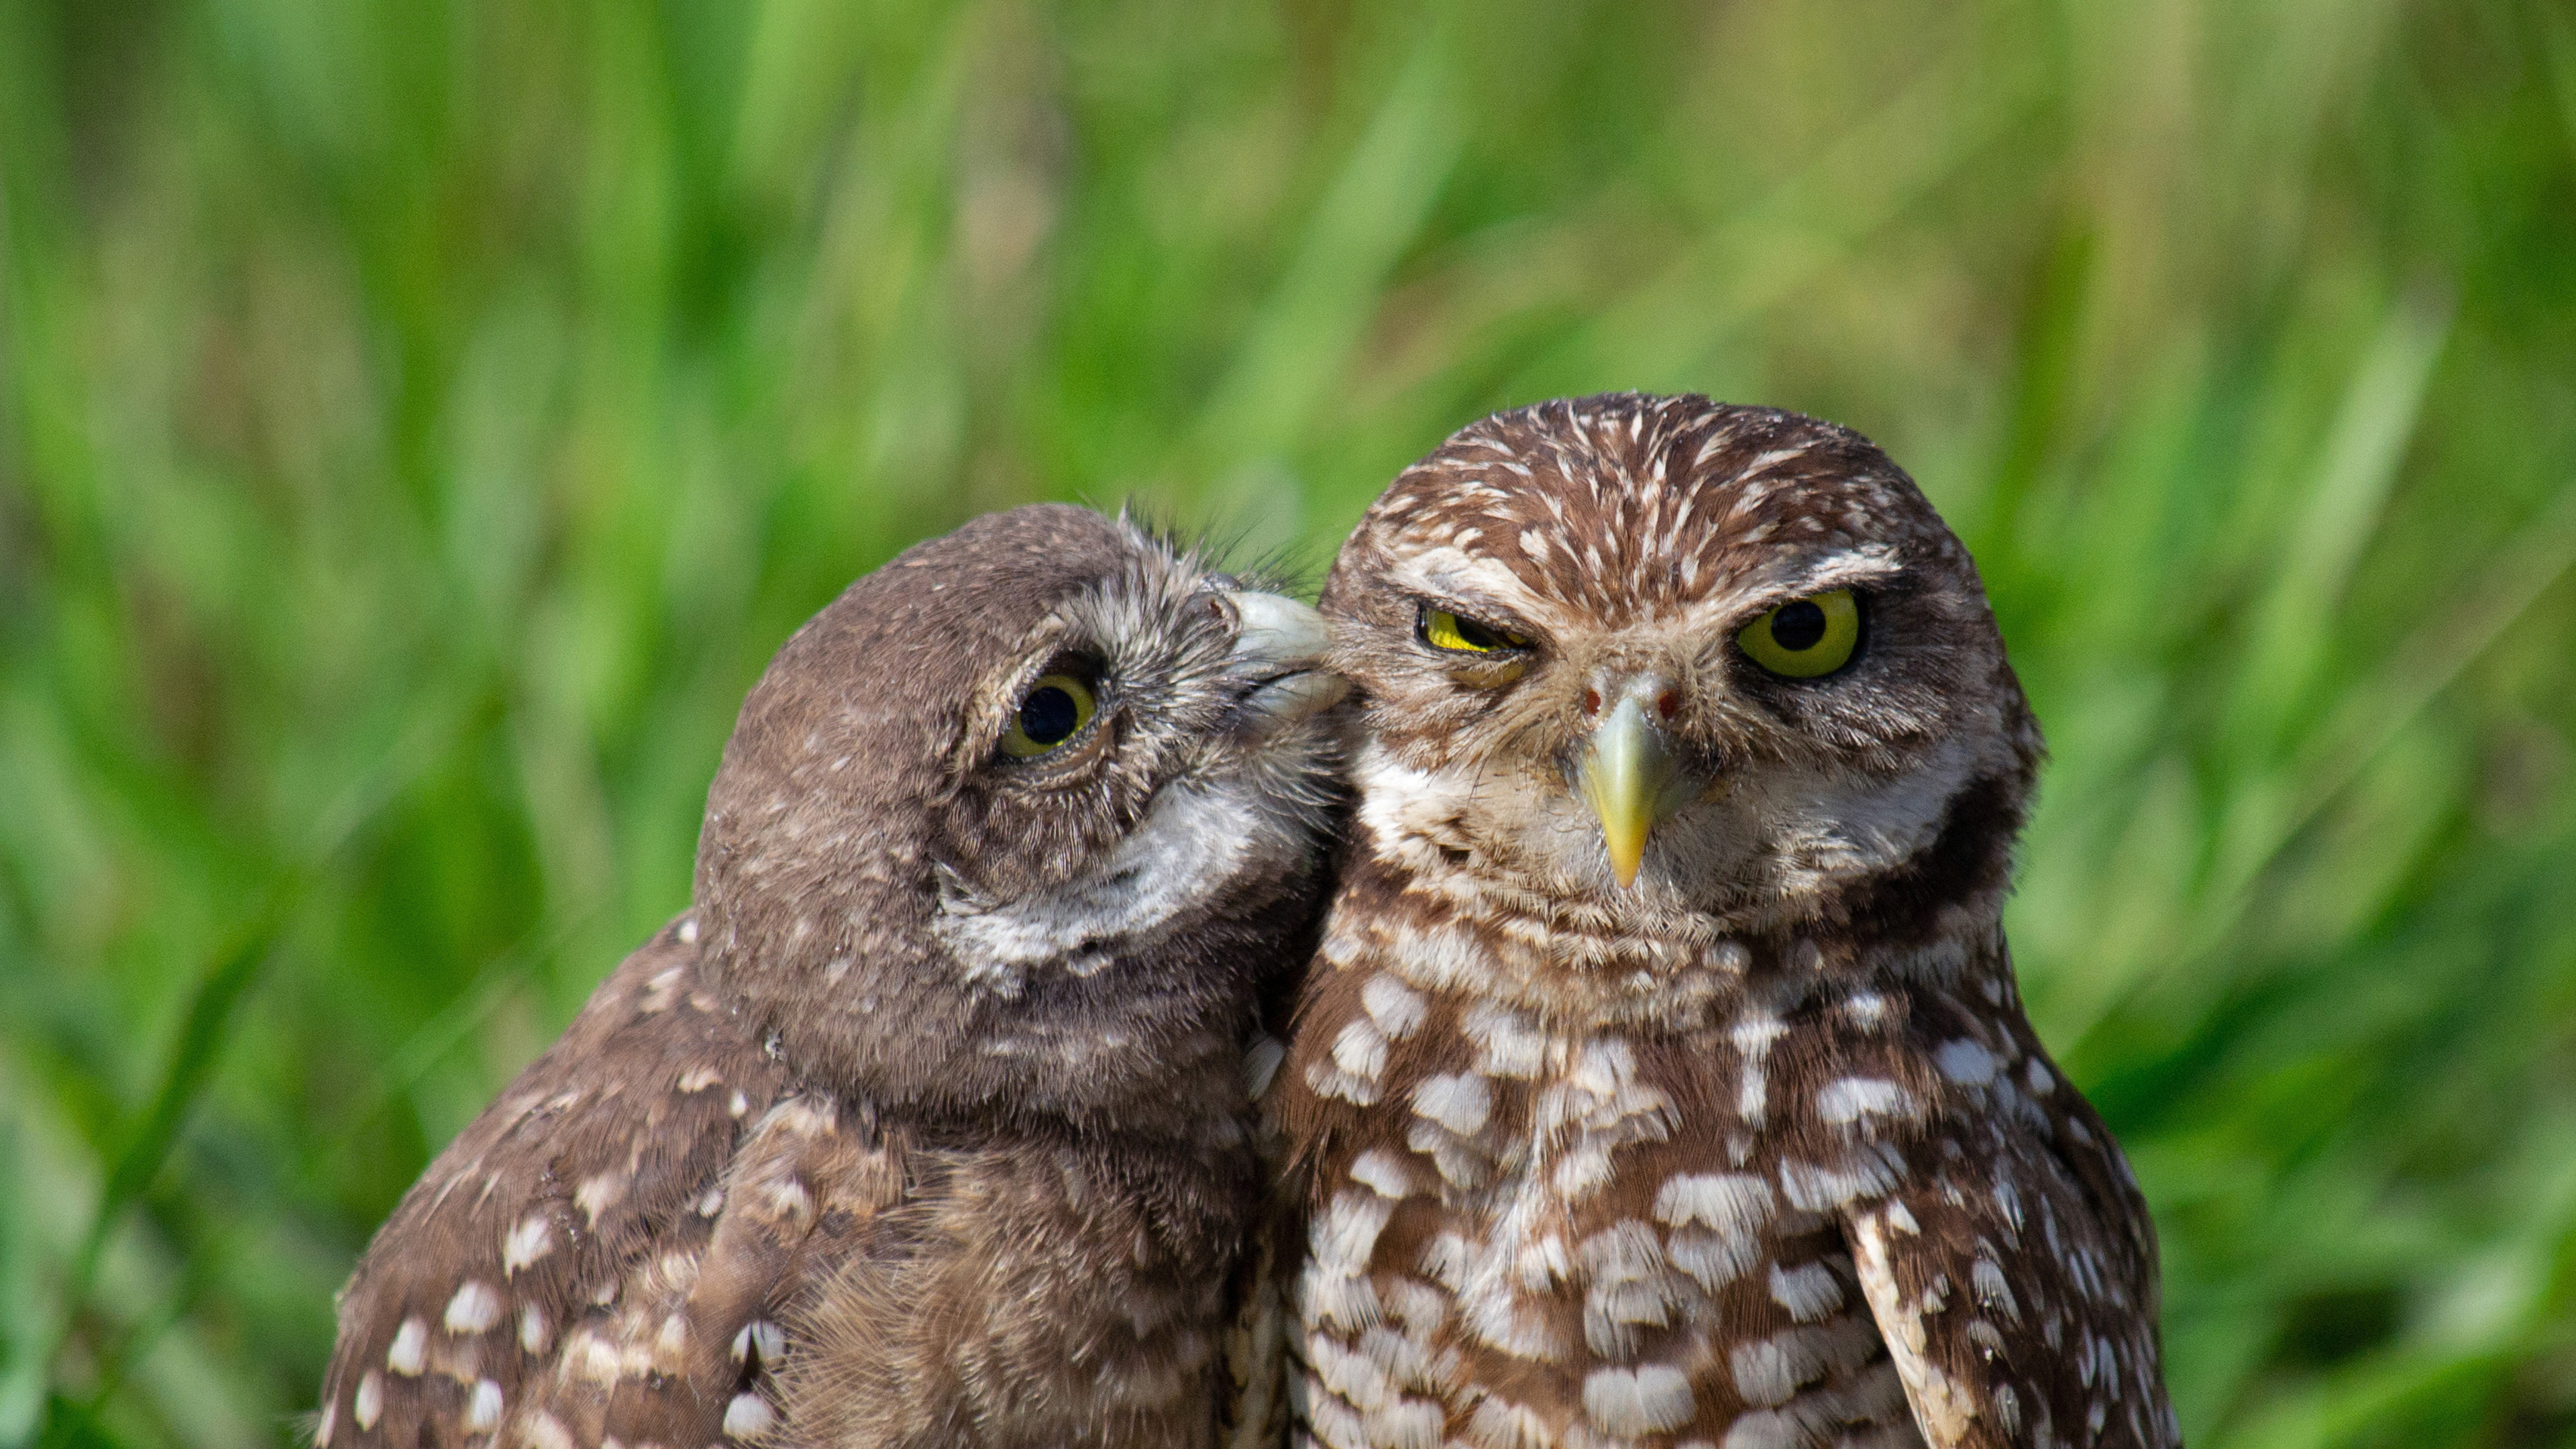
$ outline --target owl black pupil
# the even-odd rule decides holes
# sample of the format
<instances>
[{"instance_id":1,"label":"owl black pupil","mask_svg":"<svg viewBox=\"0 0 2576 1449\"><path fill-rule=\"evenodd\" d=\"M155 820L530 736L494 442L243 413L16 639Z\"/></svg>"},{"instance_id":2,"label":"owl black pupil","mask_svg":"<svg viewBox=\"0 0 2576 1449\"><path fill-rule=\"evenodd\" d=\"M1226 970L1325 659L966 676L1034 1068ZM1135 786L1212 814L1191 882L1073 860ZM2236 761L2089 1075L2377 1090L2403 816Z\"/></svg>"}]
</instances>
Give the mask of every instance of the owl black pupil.
<instances>
[{"instance_id":1,"label":"owl black pupil","mask_svg":"<svg viewBox=\"0 0 2576 1449\"><path fill-rule=\"evenodd\" d=\"M1774 641L1785 650L1796 652L1811 649L1821 642L1827 631L1827 619L1821 607L1811 601L1801 600L1781 607L1773 618L1771 631Z\"/></svg>"},{"instance_id":2,"label":"owl black pupil","mask_svg":"<svg viewBox=\"0 0 2576 1449\"><path fill-rule=\"evenodd\" d=\"M1021 707L1018 718L1021 731L1032 742L1041 745L1054 745L1073 734L1080 723L1077 703L1066 690L1055 686L1047 686L1031 692Z\"/></svg>"},{"instance_id":3,"label":"owl black pupil","mask_svg":"<svg viewBox=\"0 0 2576 1449\"><path fill-rule=\"evenodd\" d=\"M1492 632L1474 621L1461 617L1454 619L1457 635L1469 646L1480 649L1491 649L1497 647L1500 641Z\"/></svg>"}]
</instances>

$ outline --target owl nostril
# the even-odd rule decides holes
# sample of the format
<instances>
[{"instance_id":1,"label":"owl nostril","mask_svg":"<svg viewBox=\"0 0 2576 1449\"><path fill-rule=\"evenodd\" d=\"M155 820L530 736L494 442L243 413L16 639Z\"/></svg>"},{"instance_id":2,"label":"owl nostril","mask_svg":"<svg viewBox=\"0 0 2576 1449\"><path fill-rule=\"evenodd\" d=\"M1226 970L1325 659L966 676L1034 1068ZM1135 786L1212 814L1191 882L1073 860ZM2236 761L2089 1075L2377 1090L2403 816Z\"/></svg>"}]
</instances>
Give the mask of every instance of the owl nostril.
<instances>
[{"instance_id":1,"label":"owl nostril","mask_svg":"<svg viewBox=\"0 0 2576 1449\"><path fill-rule=\"evenodd\" d=\"M1597 714L1601 706L1601 697L1597 689L1587 687L1583 700L1583 711L1588 716Z\"/></svg>"},{"instance_id":2,"label":"owl nostril","mask_svg":"<svg viewBox=\"0 0 2576 1449\"><path fill-rule=\"evenodd\" d=\"M1676 692L1667 690L1658 695L1656 702L1656 707L1659 714L1663 719L1670 720L1677 714L1680 702Z\"/></svg>"}]
</instances>

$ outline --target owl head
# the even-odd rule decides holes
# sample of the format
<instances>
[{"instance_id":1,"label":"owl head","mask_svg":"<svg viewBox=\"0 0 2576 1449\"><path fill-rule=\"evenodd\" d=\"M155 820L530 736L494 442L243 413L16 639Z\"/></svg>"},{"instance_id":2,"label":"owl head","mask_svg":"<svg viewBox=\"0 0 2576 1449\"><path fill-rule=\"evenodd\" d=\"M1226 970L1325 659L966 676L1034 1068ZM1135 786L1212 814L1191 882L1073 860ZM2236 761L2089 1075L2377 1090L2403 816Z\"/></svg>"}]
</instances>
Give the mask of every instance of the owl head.
<instances>
[{"instance_id":1,"label":"owl head","mask_svg":"<svg viewBox=\"0 0 2576 1449\"><path fill-rule=\"evenodd\" d=\"M1809 417L1688 398L1614 394L1500 413L1467 427L1401 475L1369 511L1333 567L1322 604L1335 629L1334 665L1359 689L1370 746L1360 764L1363 826L1419 876L1452 876L1544 911L1569 902L1636 927L1685 915L1755 932L1798 928L1999 889L2039 753L2039 739L1967 552L1904 473L1865 438Z\"/></svg>"},{"instance_id":2,"label":"owl head","mask_svg":"<svg viewBox=\"0 0 2576 1449\"><path fill-rule=\"evenodd\" d=\"M1339 728L1326 714L1345 686L1319 667L1325 632L1311 609L1243 584L1127 522L1069 506L1039 505L988 516L910 550L855 584L787 641L749 696L712 786L698 854L695 917L716 980L776 1052L809 1078L877 1103L986 1119L997 1109L1116 1122L1126 1131L1205 1118L1205 1100L1175 1100L1176 1087L1231 1068L1264 977L1292 959L1321 882L1319 852L1335 799Z\"/></svg>"}]
</instances>

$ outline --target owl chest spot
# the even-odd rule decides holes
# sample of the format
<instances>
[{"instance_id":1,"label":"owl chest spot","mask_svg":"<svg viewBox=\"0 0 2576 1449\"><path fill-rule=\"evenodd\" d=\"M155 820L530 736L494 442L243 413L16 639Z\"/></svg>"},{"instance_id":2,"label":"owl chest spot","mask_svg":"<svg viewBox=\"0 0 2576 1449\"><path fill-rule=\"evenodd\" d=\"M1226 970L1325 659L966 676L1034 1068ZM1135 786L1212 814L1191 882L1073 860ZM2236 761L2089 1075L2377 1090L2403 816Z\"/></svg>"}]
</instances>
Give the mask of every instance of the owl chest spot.
<instances>
[{"instance_id":1,"label":"owl chest spot","mask_svg":"<svg viewBox=\"0 0 2576 1449\"><path fill-rule=\"evenodd\" d=\"M1410 1371L1388 1382L1442 1404L1447 1423L1481 1414L1508 1440L1499 1405L1530 1414L1560 1443L1574 1425L1629 1440L1720 1429L1746 1413L1808 1412L1820 1396L1855 1405L1885 1397L1887 1361L1832 1214L1838 1194L1866 1186L1879 1127L1902 1106L1902 1089L1880 1076L1837 1070L1811 1082L1822 1047L1767 1019L1699 1041L1553 1031L1487 1003L1458 1010L1458 1071L1425 1073L1387 1096L1407 1112L1403 1145L1358 1153L1349 1166L1354 1192L1325 1216L1346 1231L1315 1261L1367 1267L1374 1327L1354 1313L1311 1334Z\"/></svg>"},{"instance_id":2,"label":"owl chest spot","mask_svg":"<svg viewBox=\"0 0 2576 1449\"><path fill-rule=\"evenodd\" d=\"M1419 1267L1454 1298L1462 1325L1482 1347L1531 1361L1561 1363L1632 1360L1649 1344L1780 1311L1813 1320L1841 1302L1805 1267L1840 1244L1827 1217L1787 1197L1764 1165L1780 1158L1773 1138L1732 1113L1717 1122L1687 1122L1682 1104L1708 1096L1643 1069L1635 1045L1617 1037L1548 1041L1539 1071L1524 1079L1487 1080L1484 1122L1442 1098L1468 1089L1435 1089L1407 1142L1433 1168L1436 1219Z\"/></svg>"}]
</instances>

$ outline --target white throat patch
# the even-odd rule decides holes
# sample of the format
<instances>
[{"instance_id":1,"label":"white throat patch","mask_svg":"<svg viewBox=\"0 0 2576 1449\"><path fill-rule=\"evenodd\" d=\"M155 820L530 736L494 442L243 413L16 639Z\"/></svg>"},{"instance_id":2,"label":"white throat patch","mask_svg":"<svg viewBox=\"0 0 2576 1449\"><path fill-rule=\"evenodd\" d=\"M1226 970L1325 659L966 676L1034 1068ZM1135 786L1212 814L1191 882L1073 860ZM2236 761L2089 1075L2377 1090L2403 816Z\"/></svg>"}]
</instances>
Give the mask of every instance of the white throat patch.
<instances>
[{"instance_id":1,"label":"white throat patch","mask_svg":"<svg viewBox=\"0 0 2576 1449\"><path fill-rule=\"evenodd\" d=\"M1237 881L1257 856L1279 853L1279 825L1247 785L1231 782L1211 787L1175 786L1163 790L1143 820L1099 863L1062 885L1008 901L987 901L955 877L943 875L937 934L962 966L969 985L1008 998L1021 993L1031 967L1057 961L1076 976L1089 976L1108 966L1118 949L1175 924L1195 920L1220 891Z\"/></svg>"}]
</instances>

